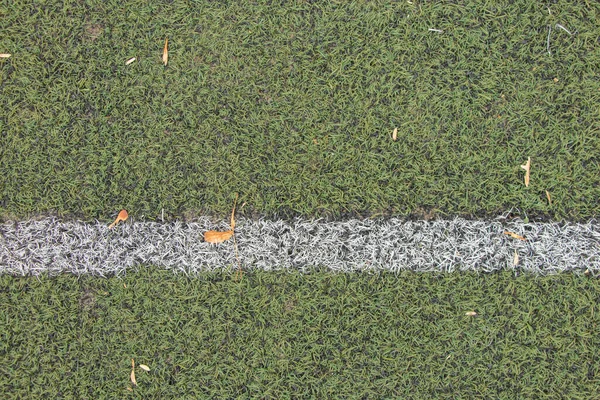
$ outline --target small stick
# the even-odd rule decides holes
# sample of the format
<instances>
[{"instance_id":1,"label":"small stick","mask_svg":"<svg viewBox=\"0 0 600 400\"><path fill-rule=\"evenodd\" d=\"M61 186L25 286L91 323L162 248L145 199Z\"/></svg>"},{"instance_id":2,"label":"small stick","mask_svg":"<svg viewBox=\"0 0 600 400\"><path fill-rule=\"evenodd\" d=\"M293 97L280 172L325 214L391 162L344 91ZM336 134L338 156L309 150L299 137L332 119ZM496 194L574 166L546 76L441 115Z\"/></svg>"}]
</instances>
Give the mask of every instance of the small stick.
<instances>
[{"instance_id":1,"label":"small stick","mask_svg":"<svg viewBox=\"0 0 600 400\"><path fill-rule=\"evenodd\" d=\"M443 30L433 28L429 28L428 31L440 33L443 33Z\"/></svg>"},{"instance_id":2,"label":"small stick","mask_svg":"<svg viewBox=\"0 0 600 400\"><path fill-rule=\"evenodd\" d=\"M547 50L550 56L552 54L550 50L550 38L551 30L551 26L549 26L549 29L547 39Z\"/></svg>"}]
</instances>

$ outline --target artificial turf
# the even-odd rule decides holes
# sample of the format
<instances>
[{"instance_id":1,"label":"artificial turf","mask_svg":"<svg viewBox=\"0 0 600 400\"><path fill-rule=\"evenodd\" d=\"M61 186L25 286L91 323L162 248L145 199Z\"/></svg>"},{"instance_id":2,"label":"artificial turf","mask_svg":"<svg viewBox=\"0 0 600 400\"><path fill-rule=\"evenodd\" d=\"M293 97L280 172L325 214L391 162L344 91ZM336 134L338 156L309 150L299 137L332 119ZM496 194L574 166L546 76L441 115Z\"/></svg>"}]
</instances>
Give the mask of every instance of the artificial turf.
<instances>
[{"instance_id":1,"label":"artificial turf","mask_svg":"<svg viewBox=\"0 0 600 400\"><path fill-rule=\"evenodd\" d=\"M182 218L228 212L234 192L246 206L239 211L248 215L348 216L426 214L489 217L513 208L521 217L585 220L598 215L600 85L599 7L598 3L558 1L547 4L532 0L437 2L234 1L209 2L85 1L13 1L2 6L0 52L13 54L0 62L0 208L3 219L53 213L66 217L111 219L109 214L124 207L139 218ZM532 157L532 184L525 188L520 165ZM169 37L169 62L165 68L161 60L164 40ZM392 129L398 128L398 141L391 140ZM135 63L124 65L130 57L138 57Z\"/></svg>"},{"instance_id":2,"label":"artificial turf","mask_svg":"<svg viewBox=\"0 0 600 400\"><path fill-rule=\"evenodd\" d=\"M600 340L598 335L600 291L597 279L581 275L515 276L508 272L491 274L348 274L248 272L238 281L226 273L188 277L154 269L140 269L121 277L103 278L66 275L44 279L0 277L0 307L3 311L0 327L0 390L5 398L323 398L553 398L590 399L600 397ZM130 383L131 359L151 367L148 373L136 367L137 388ZM465 315L472 310L477 316Z\"/></svg>"},{"instance_id":3,"label":"artificial turf","mask_svg":"<svg viewBox=\"0 0 600 400\"><path fill-rule=\"evenodd\" d=\"M600 6L594 2L516 0L443 2L227 1L6 1L0 5L0 52L13 55L0 60L0 221L51 213L67 218L110 220L123 207L139 219L187 219L201 214L228 215L235 192L240 194L239 215L329 217L395 215L490 217L511 210L523 218L589 220L600 211L599 159L600 47ZM186 277L148 268L117 278L59 276L36 278L0 276L0 390L5 398L203 398L377 398L599 398L598 281L593 277L566 275L540 277L499 274L391 275L247 272L240 282L225 273ZM148 373L136 368L138 387L130 387L131 358L152 368ZM532 158L531 185L525 188L520 165ZM169 63L163 66L160 53L169 37Z\"/></svg>"}]
</instances>

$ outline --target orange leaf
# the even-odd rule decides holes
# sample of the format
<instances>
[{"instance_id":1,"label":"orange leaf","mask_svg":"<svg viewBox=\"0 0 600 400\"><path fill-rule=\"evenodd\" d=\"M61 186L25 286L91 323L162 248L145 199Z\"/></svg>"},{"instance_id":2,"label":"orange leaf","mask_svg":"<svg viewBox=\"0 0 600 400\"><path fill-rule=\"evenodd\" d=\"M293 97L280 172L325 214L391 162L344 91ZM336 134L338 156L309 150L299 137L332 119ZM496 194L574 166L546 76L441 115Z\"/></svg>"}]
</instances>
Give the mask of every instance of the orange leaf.
<instances>
[{"instance_id":1,"label":"orange leaf","mask_svg":"<svg viewBox=\"0 0 600 400\"><path fill-rule=\"evenodd\" d=\"M168 62L168 38L166 38L163 50L162 60L164 65L166 66Z\"/></svg>"},{"instance_id":2,"label":"orange leaf","mask_svg":"<svg viewBox=\"0 0 600 400\"><path fill-rule=\"evenodd\" d=\"M517 234L513 232L507 231L502 232L506 235L512 236L511 237L519 240L523 240L523 241L527 240L526 238Z\"/></svg>"},{"instance_id":3,"label":"orange leaf","mask_svg":"<svg viewBox=\"0 0 600 400\"><path fill-rule=\"evenodd\" d=\"M235 198L233 207L231 217L230 229L233 231L235 228L235 221L234 217L235 209L238 197L238 195L236 192L236 196Z\"/></svg>"},{"instance_id":4,"label":"orange leaf","mask_svg":"<svg viewBox=\"0 0 600 400\"><path fill-rule=\"evenodd\" d=\"M205 242L214 243L221 243L229 239L233 236L235 227L235 219L234 217L235 213L235 209L238 197L237 192L236 195L232 211L231 216L230 230L222 232L220 231L209 231L205 232L204 237Z\"/></svg>"},{"instance_id":5,"label":"orange leaf","mask_svg":"<svg viewBox=\"0 0 600 400\"><path fill-rule=\"evenodd\" d=\"M229 239L233 236L234 231L232 230L228 230L230 231L219 232L221 231L208 231L204 233L204 238L205 242L212 243L221 243Z\"/></svg>"},{"instance_id":6,"label":"orange leaf","mask_svg":"<svg viewBox=\"0 0 600 400\"><path fill-rule=\"evenodd\" d=\"M122 221L126 221L128 218L128 214L126 210L124 209L120 211L117 217L113 223L109 225L109 227L107 228L111 229L115 226L120 222Z\"/></svg>"}]
</instances>

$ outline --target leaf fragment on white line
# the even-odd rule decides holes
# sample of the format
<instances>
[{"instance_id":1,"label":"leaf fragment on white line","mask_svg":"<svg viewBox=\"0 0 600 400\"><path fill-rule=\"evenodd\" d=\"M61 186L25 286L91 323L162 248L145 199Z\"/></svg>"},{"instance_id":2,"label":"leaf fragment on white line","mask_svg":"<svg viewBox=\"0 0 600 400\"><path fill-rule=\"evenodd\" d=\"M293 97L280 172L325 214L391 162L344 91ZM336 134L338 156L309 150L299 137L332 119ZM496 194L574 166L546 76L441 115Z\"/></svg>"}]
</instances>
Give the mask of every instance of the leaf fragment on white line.
<instances>
[{"instance_id":1,"label":"leaf fragment on white line","mask_svg":"<svg viewBox=\"0 0 600 400\"><path fill-rule=\"evenodd\" d=\"M527 239L524 237L513 232L508 231L504 231L503 233L515 239L522 240L522 241L526 241Z\"/></svg>"},{"instance_id":2,"label":"leaf fragment on white line","mask_svg":"<svg viewBox=\"0 0 600 400\"><path fill-rule=\"evenodd\" d=\"M526 171L524 179L525 186L527 187L529 186L530 178L530 171L531 159L532 158L528 157L528 162L527 160L526 164L521 165L521 168L525 170Z\"/></svg>"},{"instance_id":3,"label":"leaf fragment on white line","mask_svg":"<svg viewBox=\"0 0 600 400\"><path fill-rule=\"evenodd\" d=\"M514 252L513 265L516 266L519 264L519 256L517 251L515 248Z\"/></svg>"},{"instance_id":4,"label":"leaf fragment on white line","mask_svg":"<svg viewBox=\"0 0 600 400\"><path fill-rule=\"evenodd\" d=\"M129 65L134 62L136 61L136 57L133 57L131 58L125 62L125 65Z\"/></svg>"}]
</instances>

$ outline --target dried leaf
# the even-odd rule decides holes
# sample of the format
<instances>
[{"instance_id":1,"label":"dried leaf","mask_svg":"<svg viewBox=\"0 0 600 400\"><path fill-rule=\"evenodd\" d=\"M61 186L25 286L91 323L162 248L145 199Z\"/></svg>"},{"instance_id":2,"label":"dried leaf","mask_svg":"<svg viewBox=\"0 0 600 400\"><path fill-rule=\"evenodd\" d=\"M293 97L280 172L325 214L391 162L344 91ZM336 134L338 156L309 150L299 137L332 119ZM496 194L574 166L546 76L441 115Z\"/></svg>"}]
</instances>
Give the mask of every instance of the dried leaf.
<instances>
[{"instance_id":1,"label":"dried leaf","mask_svg":"<svg viewBox=\"0 0 600 400\"><path fill-rule=\"evenodd\" d=\"M512 237L513 238L524 241L527 240L526 238L513 232L508 231L504 231L503 233Z\"/></svg>"},{"instance_id":2,"label":"dried leaf","mask_svg":"<svg viewBox=\"0 0 600 400\"><path fill-rule=\"evenodd\" d=\"M519 264L519 256L517 251L516 248L514 252L513 265L516 266Z\"/></svg>"},{"instance_id":3,"label":"dried leaf","mask_svg":"<svg viewBox=\"0 0 600 400\"><path fill-rule=\"evenodd\" d=\"M552 205L552 201L550 193L547 189L546 191L545 191L548 202L551 207Z\"/></svg>"},{"instance_id":4,"label":"dried leaf","mask_svg":"<svg viewBox=\"0 0 600 400\"><path fill-rule=\"evenodd\" d=\"M529 156L526 164L521 165L521 168L525 170L526 171L524 179L525 186L527 187L529 186L530 178L530 171L531 159Z\"/></svg>"},{"instance_id":5,"label":"dried leaf","mask_svg":"<svg viewBox=\"0 0 600 400\"><path fill-rule=\"evenodd\" d=\"M0 58L9 58L13 55L12 54L6 53L0 53Z\"/></svg>"},{"instance_id":6,"label":"dried leaf","mask_svg":"<svg viewBox=\"0 0 600 400\"><path fill-rule=\"evenodd\" d=\"M204 241L210 243L221 243L225 241L230 239L233 235L233 230L228 230L230 231L219 232L221 231L208 231L204 233Z\"/></svg>"},{"instance_id":7,"label":"dried leaf","mask_svg":"<svg viewBox=\"0 0 600 400\"><path fill-rule=\"evenodd\" d=\"M136 61L136 57L133 57L131 58L125 62L125 64L126 66L131 64L132 63Z\"/></svg>"},{"instance_id":8,"label":"dried leaf","mask_svg":"<svg viewBox=\"0 0 600 400\"><path fill-rule=\"evenodd\" d=\"M231 218L230 229L233 231L235 228L235 221L234 217L236 205L238 197L238 195L236 192L236 198L235 196L234 204L232 210Z\"/></svg>"},{"instance_id":9,"label":"dried leaf","mask_svg":"<svg viewBox=\"0 0 600 400\"><path fill-rule=\"evenodd\" d=\"M230 225L230 230L222 232L220 231L208 231L204 233L204 238L205 242L214 243L221 243L229 239L233 236L235 227L235 217L234 219L236 205L238 197L238 194L236 194L233 207L232 209Z\"/></svg>"},{"instance_id":10,"label":"dried leaf","mask_svg":"<svg viewBox=\"0 0 600 400\"><path fill-rule=\"evenodd\" d=\"M120 222L122 221L126 221L128 218L128 214L126 210L124 209L120 211L117 217L113 223L108 226L109 229L111 229L115 226Z\"/></svg>"},{"instance_id":11,"label":"dried leaf","mask_svg":"<svg viewBox=\"0 0 600 400\"><path fill-rule=\"evenodd\" d=\"M166 38L165 41L162 58L163 64L166 66L168 62L168 38Z\"/></svg>"},{"instance_id":12,"label":"dried leaf","mask_svg":"<svg viewBox=\"0 0 600 400\"><path fill-rule=\"evenodd\" d=\"M132 370L130 376L131 381L134 386L137 386L137 383L135 375L135 363L133 358L131 359L132 363Z\"/></svg>"},{"instance_id":13,"label":"dried leaf","mask_svg":"<svg viewBox=\"0 0 600 400\"><path fill-rule=\"evenodd\" d=\"M397 141L397 137L398 129L397 127L393 129L392 137L393 141Z\"/></svg>"},{"instance_id":14,"label":"dried leaf","mask_svg":"<svg viewBox=\"0 0 600 400\"><path fill-rule=\"evenodd\" d=\"M147 365L143 364L140 364L139 367L143 370L147 372L151 371L150 370L150 369Z\"/></svg>"},{"instance_id":15,"label":"dried leaf","mask_svg":"<svg viewBox=\"0 0 600 400\"><path fill-rule=\"evenodd\" d=\"M477 312L473 311L469 311L464 314L467 316L476 316L478 315Z\"/></svg>"}]
</instances>

